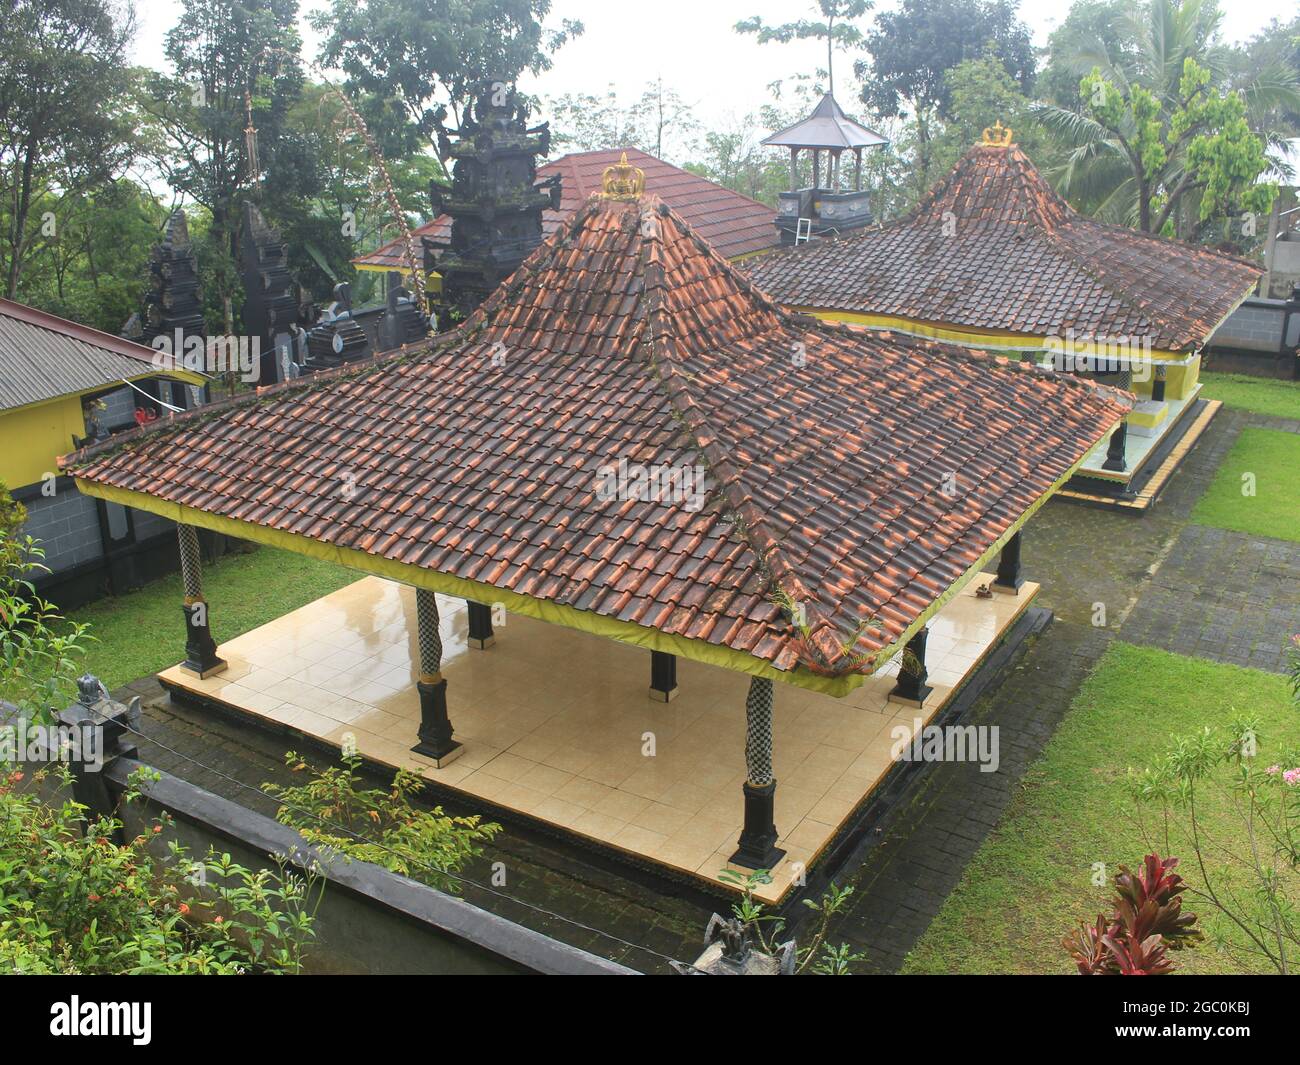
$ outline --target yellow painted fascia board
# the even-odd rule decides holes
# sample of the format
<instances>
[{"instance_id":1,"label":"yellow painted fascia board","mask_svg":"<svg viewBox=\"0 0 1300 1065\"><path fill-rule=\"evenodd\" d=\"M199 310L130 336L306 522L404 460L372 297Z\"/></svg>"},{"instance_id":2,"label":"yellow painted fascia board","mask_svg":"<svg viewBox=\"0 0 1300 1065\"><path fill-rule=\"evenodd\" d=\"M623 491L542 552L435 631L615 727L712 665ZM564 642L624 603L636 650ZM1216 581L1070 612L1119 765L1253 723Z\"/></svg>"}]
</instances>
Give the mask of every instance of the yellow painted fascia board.
<instances>
[{"instance_id":1,"label":"yellow painted fascia board","mask_svg":"<svg viewBox=\"0 0 1300 1065\"><path fill-rule=\"evenodd\" d=\"M857 313L816 307L793 307L796 312L873 329L894 331L924 339L939 340L971 347L1018 351L1032 351L1045 350L1050 339L1046 336L1034 336L1007 331L967 329L937 325L917 320L885 315ZM1186 364L1195 354L1153 348L1150 353L1152 359L1163 364ZM1053 344L1073 354L1094 355L1099 354L1095 343L1068 342L1052 338Z\"/></svg>"},{"instance_id":2,"label":"yellow painted fascia board","mask_svg":"<svg viewBox=\"0 0 1300 1065\"><path fill-rule=\"evenodd\" d=\"M787 672L746 653L585 611L463 578L329 544L289 532L215 515L139 492L75 478L81 493L149 512L171 520L320 559L363 572L455 597L487 603L502 603L507 610L520 615L740 672L836 696L847 694L867 679L861 674L826 678L802 667Z\"/></svg>"},{"instance_id":3,"label":"yellow painted fascia board","mask_svg":"<svg viewBox=\"0 0 1300 1065\"><path fill-rule=\"evenodd\" d=\"M100 484L76 477L77 489L84 494L156 514L178 522L320 559L402 583L477 602L500 603L511 612L638 646L841 698L862 685L870 674L858 673L827 676L800 666L788 672L743 652L535 598L479 582L329 544L296 534L213 514L128 489ZM918 617L898 639L873 655L877 672L941 609L959 593L992 560L1040 507L1078 470L1082 457L1047 490L974 564Z\"/></svg>"},{"instance_id":4,"label":"yellow painted fascia board","mask_svg":"<svg viewBox=\"0 0 1300 1065\"><path fill-rule=\"evenodd\" d=\"M386 274L392 272L407 272L407 268L403 266L390 266L377 264L361 263L354 260L352 264L359 273L364 271L382 273Z\"/></svg>"}]
</instances>

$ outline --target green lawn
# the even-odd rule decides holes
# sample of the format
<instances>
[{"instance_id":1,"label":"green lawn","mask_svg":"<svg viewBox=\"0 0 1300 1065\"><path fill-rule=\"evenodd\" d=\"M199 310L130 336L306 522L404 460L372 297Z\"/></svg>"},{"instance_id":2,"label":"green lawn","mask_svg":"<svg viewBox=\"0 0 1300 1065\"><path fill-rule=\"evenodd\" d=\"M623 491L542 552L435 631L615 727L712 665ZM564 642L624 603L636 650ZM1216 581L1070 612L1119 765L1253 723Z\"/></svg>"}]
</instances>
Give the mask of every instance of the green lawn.
<instances>
[{"instance_id":1,"label":"green lawn","mask_svg":"<svg viewBox=\"0 0 1300 1065\"><path fill-rule=\"evenodd\" d=\"M1283 418L1300 419L1300 382L1255 377L1237 374L1203 373L1199 377L1203 386L1200 398L1221 400L1225 405Z\"/></svg>"},{"instance_id":2,"label":"green lawn","mask_svg":"<svg viewBox=\"0 0 1300 1065\"><path fill-rule=\"evenodd\" d=\"M1109 908L1110 890L1091 885L1093 862L1104 862L1112 875L1118 864L1138 866L1147 848L1123 783L1127 766L1144 767L1163 753L1171 735L1185 735L1205 725L1225 725L1237 714L1255 714L1261 719L1259 757L1267 759L1273 751L1300 741L1300 729L1284 677L1116 642L1106 652L1000 822L969 864L959 884L907 960L905 973L1068 973L1073 965L1058 941L1078 922ZM1211 941L1173 956L1179 970L1189 972L1233 971L1232 959L1210 946ZM1237 824L1226 798L1203 796L1200 813L1213 828L1235 836ZM1176 832L1169 852L1184 859L1178 870L1193 885L1199 880L1183 836ZM1224 920L1189 898L1184 904L1212 933L1226 929Z\"/></svg>"},{"instance_id":3,"label":"green lawn","mask_svg":"<svg viewBox=\"0 0 1300 1065\"><path fill-rule=\"evenodd\" d=\"M1199 523L1264 536L1300 541L1300 449L1300 435L1276 430L1247 427L1243 429L1232 449L1219 468L1213 481L1193 512L1193 520ZM1253 495L1243 494L1251 485L1248 474L1253 475Z\"/></svg>"},{"instance_id":4,"label":"green lawn","mask_svg":"<svg viewBox=\"0 0 1300 1065\"><path fill-rule=\"evenodd\" d=\"M204 592L210 606L212 631L218 642L235 637L360 578L361 574L334 564L262 546L249 553L233 554L204 567ZM111 689L177 663L184 654L184 620L182 614L182 589L178 573L123 596L105 599L69 614L73 620L89 623L97 641L89 644L85 664Z\"/></svg>"}]
</instances>

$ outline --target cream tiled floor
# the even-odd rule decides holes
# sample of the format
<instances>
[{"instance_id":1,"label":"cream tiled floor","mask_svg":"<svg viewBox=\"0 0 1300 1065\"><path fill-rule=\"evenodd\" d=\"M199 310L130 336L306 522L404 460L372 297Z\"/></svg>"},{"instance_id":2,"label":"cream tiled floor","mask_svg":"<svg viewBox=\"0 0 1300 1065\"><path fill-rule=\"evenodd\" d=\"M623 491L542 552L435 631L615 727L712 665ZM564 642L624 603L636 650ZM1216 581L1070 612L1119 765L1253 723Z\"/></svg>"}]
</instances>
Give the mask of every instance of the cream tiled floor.
<instances>
[{"instance_id":1,"label":"cream tiled floor","mask_svg":"<svg viewBox=\"0 0 1300 1065\"><path fill-rule=\"evenodd\" d=\"M715 880L733 851L741 828L747 676L679 658L677 698L666 704L649 699L649 651L515 615L496 630L497 644L485 651L468 648L465 602L439 595L449 711L462 756L440 770L412 750L418 723L414 591L407 586L370 576L220 646L229 669L202 681L171 668L159 676L165 682L341 745L350 733L362 753L388 765L414 768L433 781L687 872ZM933 692L922 712L886 702L897 661L842 700L777 683L774 717L776 820L787 853L761 897L779 899L889 767L894 726L931 718L1039 590L1027 582L1019 595L977 599L974 589L992 579L986 575L973 582L932 621L927 660ZM212 603L213 628L220 634L221 603Z\"/></svg>"}]
</instances>

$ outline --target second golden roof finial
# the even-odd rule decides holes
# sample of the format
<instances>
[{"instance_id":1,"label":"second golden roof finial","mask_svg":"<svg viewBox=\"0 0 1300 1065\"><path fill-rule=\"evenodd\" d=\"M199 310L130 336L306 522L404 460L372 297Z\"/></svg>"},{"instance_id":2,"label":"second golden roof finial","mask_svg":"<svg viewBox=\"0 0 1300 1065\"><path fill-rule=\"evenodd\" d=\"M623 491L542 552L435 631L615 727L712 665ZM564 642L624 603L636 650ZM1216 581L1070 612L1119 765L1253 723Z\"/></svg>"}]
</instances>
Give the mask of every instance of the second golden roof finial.
<instances>
[{"instance_id":1,"label":"second golden roof finial","mask_svg":"<svg viewBox=\"0 0 1300 1065\"><path fill-rule=\"evenodd\" d=\"M986 127L982 134L982 142L983 146L1002 147L1007 147L1011 145L1012 131L1009 127L1003 127L999 120L991 127Z\"/></svg>"},{"instance_id":2,"label":"second golden roof finial","mask_svg":"<svg viewBox=\"0 0 1300 1065\"><path fill-rule=\"evenodd\" d=\"M644 170L629 164L625 150L621 155L619 163L608 167L604 170L602 178L602 196L607 199L631 201L639 200L645 188Z\"/></svg>"}]
</instances>

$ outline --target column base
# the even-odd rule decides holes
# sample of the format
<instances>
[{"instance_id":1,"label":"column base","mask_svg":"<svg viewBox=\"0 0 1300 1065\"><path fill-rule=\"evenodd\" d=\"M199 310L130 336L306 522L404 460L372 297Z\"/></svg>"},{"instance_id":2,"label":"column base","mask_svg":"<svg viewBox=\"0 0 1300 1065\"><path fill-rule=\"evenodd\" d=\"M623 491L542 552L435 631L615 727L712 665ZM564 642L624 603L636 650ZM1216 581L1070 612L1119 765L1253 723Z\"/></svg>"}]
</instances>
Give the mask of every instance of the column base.
<instances>
[{"instance_id":1,"label":"column base","mask_svg":"<svg viewBox=\"0 0 1300 1065\"><path fill-rule=\"evenodd\" d=\"M215 660L205 666L199 663L192 662L188 659L177 667L181 672L199 679L204 679L219 674L228 668L228 662L217 657Z\"/></svg>"},{"instance_id":2,"label":"column base","mask_svg":"<svg viewBox=\"0 0 1300 1065\"><path fill-rule=\"evenodd\" d=\"M421 706L421 722L418 733L419 741L410 750L433 760L436 768L442 768L454 761L463 751L463 745L452 739L453 730L448 716L446 702L446 679L441 679L433 683L417 682Z\"/></svg>"},{"instance_id":3,"label":"column base","mask_svg":"<svg viewBox=\"0 0 1300 1065\"><path fill-rule=\"evenodd\" d=\"M648 689L650 699L660 702L667 703L671 701L677 694L679 690L676 686L668 690L662 690L652 687Z\"/></svg>"},{"instance_id":4,"label":"column base","mask_svg":"<svg viewBox=\"0 0 1300 1065\"><path fill-rule=\"evenodd\" d=\"M1013 583L1005 583L996 579L989 584L989 588L993 591L1002 594L1017 595L1020 588L1025 582L1023 577L1017 577Z\"/></svg>"},{"instance_id":5,"label":"column base","mask_svg":"<svg viewBox=\"0 0 1300 1065\"><path fill-rule=\"evenodd\" d=\"M183 606L186 625L186 657L179 667L182 672L202 680L228 669L228 663L219 656L206 619L206 603L198 601Z\"/></svg>"},{"instance_id":6,"label":"column base","mask_svg":"<svg viewBox=\"0 0 1300 1065\"><path fill-rule=\"evenodd\" d=\"M441 749L441 753L436 752L440 749L428 746L423 743L418 743L411 748L411 752L419 754L432 760L435 768L444 768L456 760L464 751L463 745L457 741L451 741L447 747Z\"/></svg>"},{"instance_id":7,"label":"column base","mask_svg":"<svg viewBox=\"0 0 1300 1065\"><path fill-rule=\"evenodd\" d=\"M495 644L495 635L484 637L469 637L467 640L467 645L472 648L483 650L490 648Z\"/></svg>"},{"instance_id":8,"label":"column base","mask_svg":"<svg viewBox=\"0 0 1300 1065\"><path fill-rule=\"evenodd\" d=\"M903 689L901 684L890 691L887 696L887 702L903 705L916 709L921 709L925 700L934 690L931 686L923 684L914 690Z\"/></svg>"},{"instance_id":9,"label":"column base","mask_svg":"<svg viewBox=\"0 0 1300 1065\"><path fill-rule=\"evenodd\" d=\"M745 819L737 850L729 859L729 863L753 870L774 868L785 855L786 851L775 846L779 837L774 821L774 798L777 781L773 780L762 787L746 782L743 786L745 802Z\"/></svg>"}]
</instances>

